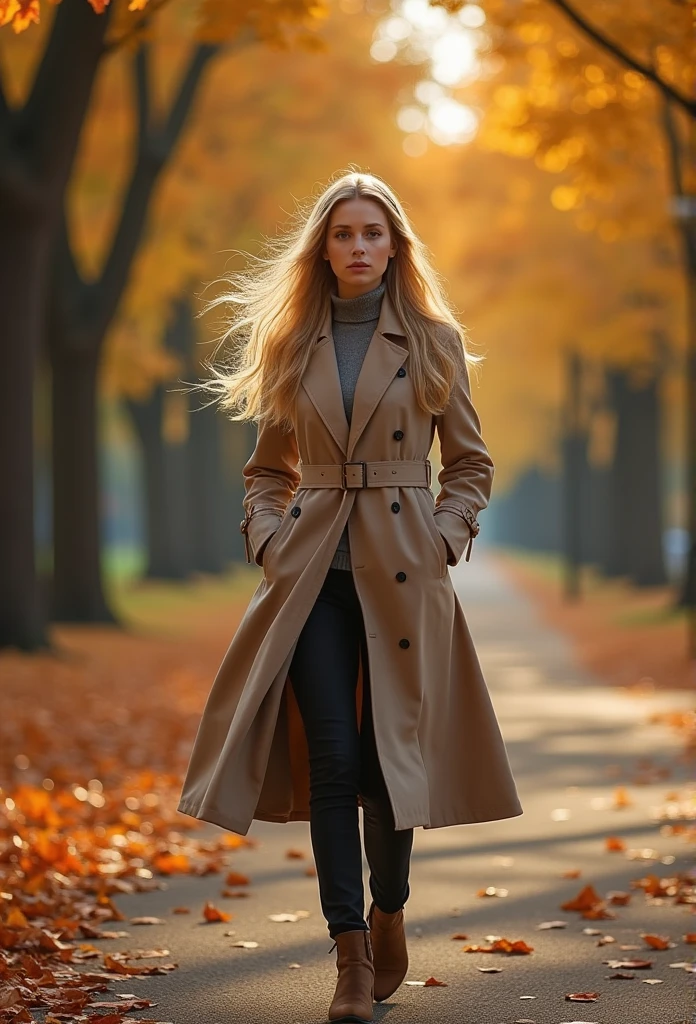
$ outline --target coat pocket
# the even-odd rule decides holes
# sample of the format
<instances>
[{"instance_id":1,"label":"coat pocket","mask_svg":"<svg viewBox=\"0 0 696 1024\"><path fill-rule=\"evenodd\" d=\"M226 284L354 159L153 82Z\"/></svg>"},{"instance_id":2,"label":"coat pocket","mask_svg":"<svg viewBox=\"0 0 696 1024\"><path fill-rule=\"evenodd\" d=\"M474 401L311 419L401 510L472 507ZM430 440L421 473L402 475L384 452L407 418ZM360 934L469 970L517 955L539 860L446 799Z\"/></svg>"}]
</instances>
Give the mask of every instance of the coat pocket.
<instances>
[{"instance_id":1,"label":"coat pocket","mask_svg":"<svg viewBox=\"0 0 696 1024\"><path fill-rule=\"evenodd\" d=\"M449 554L445 540L438 530L432 508L429 505L424 511L424 515L426 522L426 526L430 533L435 546L439 563L439 576L444 577L447 572L448 558Z\"/></svg>"},{"instance_id":2,"label":"coat pocket","mask_svg":"<svg viewBox=\"0 0 696 1024\"><path fill-rule=\"evenodd\" d=\"M287 515L284 515L276 528L267 541L262 554L261 564L265 574L269 564L269 551L271 555L277 540L277 536L282 527Z\"/></svg>"}]
</instances>

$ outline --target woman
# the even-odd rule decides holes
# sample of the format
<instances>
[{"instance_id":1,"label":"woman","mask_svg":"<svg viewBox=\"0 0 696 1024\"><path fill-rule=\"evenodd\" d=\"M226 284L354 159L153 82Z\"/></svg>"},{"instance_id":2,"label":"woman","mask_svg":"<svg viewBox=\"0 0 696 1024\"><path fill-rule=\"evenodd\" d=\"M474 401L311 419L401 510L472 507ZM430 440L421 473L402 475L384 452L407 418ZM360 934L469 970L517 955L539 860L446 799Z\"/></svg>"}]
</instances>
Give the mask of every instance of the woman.
<instances>
[{"instance_id":1,"label":"woman","mask_svg":"<svg viewBox=\"0 0 696 1024\"><path fill-rule=\"evenodd\" d=\"M331 182L301 216L295 230L274 244L258 272L237 276L235 290L215 301L235 309L229 332L244 337L237 365L226 372L215 368L207 387L222 395L223 408L246 407L235 419L259 419L257 444L244 468L246 560L263 566L263 575L224 659L205 707L178 809L244 835L254 818L273 821L309 820L322 909L337 950L337 981L329 1021L371 1021L373 1002L390 996L405 978L408 962L404 925L413 830L508 818L522 813L493 708L447 567L470 555L479 512L488 502L494 472L470 395L465 334L450 309L436 273L393 191L376 176L351 172ZM365 853L370 869L371 906L365 919L358 804L363 808ZM441 448L440 492L434 501L427 457L437 431Z\"/></svg>"}]
</instances>

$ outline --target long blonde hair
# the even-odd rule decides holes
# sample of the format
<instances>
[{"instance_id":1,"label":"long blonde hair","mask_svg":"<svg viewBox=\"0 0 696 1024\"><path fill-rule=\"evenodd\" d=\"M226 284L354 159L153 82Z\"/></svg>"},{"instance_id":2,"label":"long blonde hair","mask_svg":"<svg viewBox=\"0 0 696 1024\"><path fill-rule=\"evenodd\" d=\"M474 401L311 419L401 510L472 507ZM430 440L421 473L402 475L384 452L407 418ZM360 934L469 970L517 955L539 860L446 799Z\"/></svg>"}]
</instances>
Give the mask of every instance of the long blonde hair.
<instances>
[{"instance_id":1,"label":"long blonde hair","mask_svg":"<svg viewBox=\"0 0 696 1024\"><path fill-rule=\"evenodd\" d=\"M204 312L222 305L226 314L226 327L211 359L228 339L236 343L221 366L205 361L213 376L194 387L215 395L232 420L265 420L284 429L292 428L292 411L301 380L311 356L313 343L325 319L335 277L328 262L322 258L332 207L338 202L359 197L374 200L383 207L397 250L384 275L387 292L408 338L410 372L419 405L425 412L442 413L459 370L483 358L468 351L466 330L458 323L424 243L418 238L395 192L377 176L352 170L330 181L316 198L298 209L292 228L274 239L266 239L266 254L255 258L259 267L222 278L231 288L206 304Z\"/></svg>"}]
</instances>

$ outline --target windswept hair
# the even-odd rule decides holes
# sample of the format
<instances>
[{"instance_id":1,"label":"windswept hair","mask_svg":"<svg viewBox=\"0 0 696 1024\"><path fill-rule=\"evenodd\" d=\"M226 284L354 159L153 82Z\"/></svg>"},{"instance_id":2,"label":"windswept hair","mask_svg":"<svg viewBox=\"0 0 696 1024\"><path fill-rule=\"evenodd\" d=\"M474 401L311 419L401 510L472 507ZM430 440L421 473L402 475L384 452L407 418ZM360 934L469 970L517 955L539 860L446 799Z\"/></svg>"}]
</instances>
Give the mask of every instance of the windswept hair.
<instances>
[{"instance_id":1,"label":"windswept hair","mask_svg":"<svg viewBox=\"0 0 696 1024\"><path fill-rule=\"evenodd\" d=\"M231 288L206 304L203 313L217 307L224 307L226 327L210 360L205 363L213 376L193 387L214 395L233 420L263 420L290 430L295 399L316 338L326 317L337 278L323 255L331 212L336 202L361 197L381 204L397 249L384 274L387 292L407 335L411 376L420 408L435 415L443 412L459 370L483 358L467 351L467 332L458 322L445 293L443 282L393 190L380 177L351 170L330 181L316 198L300 205L288 232L266 241L266 253L255 258L257 266L222 278ZM216 367L214 359L227 340L233 343L223 363Z\"/></svg>"}]
</instances>

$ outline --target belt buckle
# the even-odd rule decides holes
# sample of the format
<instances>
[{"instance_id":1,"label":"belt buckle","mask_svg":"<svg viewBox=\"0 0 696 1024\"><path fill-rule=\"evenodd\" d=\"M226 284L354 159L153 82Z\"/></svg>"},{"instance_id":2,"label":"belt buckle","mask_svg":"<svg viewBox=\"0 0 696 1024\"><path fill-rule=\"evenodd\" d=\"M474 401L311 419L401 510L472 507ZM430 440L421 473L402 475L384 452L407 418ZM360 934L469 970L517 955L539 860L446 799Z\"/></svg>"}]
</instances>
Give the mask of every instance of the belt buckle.
<instances>
[{"instance_id":1,"label":"belt buckle","mask_svg":"<svg viewBox=\"0 0 696 1024\"><path fill-rule=\"evenodd\" d=\"M348 485L346 479L346 466L357 465L362 466L361 484L354 486L367 487L366 461L356 461L354 462L344 462L342 465L342 489L348 489Z\"/></svg>"}]
</instances>

